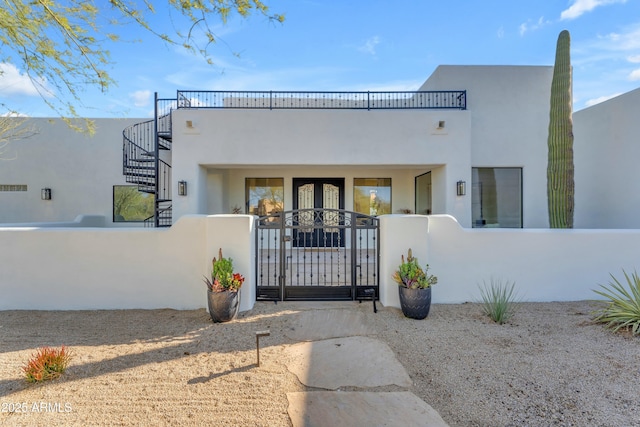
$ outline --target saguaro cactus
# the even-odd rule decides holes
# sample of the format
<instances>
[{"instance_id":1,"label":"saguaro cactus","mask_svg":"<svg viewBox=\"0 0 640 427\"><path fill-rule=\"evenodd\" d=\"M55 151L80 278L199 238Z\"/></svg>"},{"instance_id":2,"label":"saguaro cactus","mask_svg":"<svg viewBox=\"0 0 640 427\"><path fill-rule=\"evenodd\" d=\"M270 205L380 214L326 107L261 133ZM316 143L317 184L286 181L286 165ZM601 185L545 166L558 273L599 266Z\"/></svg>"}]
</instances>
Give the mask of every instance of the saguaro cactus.
<instances>
[{"instance_id":1,"label":"saguaro cactus","mask_svg":"<svg viewBox=\"0 0 640 427\"><path fill-rule=\"evenodd\" d=\"M572 121L572 71L570 61L570 33L565 30L560 33L558 38L551 90L548 148L547 189L548 200L549 222L551 228L573 228L574 200L574 188L573 136Z\"/></svg>"}]
</instances>

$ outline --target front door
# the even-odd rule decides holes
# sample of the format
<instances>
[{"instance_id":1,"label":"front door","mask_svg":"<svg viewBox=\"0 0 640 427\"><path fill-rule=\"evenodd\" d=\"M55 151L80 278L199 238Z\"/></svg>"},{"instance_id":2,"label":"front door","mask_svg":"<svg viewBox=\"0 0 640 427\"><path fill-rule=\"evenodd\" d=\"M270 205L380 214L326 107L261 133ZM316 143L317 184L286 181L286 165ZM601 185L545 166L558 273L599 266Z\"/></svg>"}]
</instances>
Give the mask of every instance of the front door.
<instances>
[{"instance_id":1,"label":"front door","mask_svg":"<svg viewBox=\"0 0 640 427\"><path fill-rule=\"evenodd\" d=\"M297 227L294 231L293 241L294 246L309 247L345 247L344 231L339 225L339 215L337 210L344 209L344 178L293 178L293 208L300 211Z\"/></svg>"}]
</instances>

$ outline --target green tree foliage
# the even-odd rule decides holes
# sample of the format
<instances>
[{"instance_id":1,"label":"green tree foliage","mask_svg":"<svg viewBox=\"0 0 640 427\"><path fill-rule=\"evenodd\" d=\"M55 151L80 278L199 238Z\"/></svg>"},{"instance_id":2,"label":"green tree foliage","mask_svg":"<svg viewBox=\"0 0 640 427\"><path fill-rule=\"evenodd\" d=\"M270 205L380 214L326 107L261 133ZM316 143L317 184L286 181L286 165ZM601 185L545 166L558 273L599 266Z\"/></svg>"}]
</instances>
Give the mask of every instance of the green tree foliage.
<instances>
[{"instance_id":1,"label":"green tree foliage","mask_svg":"<svg viewBox=\"0 0 640 427\"><path fill-rule=\"evenodd\" d=\"M141 192L134 186L116 186L114 189L114 208L113 212L115 221L142 221L154 215L154 197L150 194Z\"/></svg>"},{"instance_id":2,"label":"green tree foliage","mask_svg":"<svg viewBox=\"0 0 640 427\"><path fill-rule=\"evenodd\" d=\"M244 18L255 12L275 21L282 22L285 16L271 13L262 0L166 0L162 2L147 0L4 0L0 9L0 63L9 63L24 71L35 85L45 102L62 117L77 117L73 104L80 101L79 90L89 85L105 91L115 83L106 68L111 65L109 51L104 48L110 42L131 42L120 38L124 25L138 25L171 45L177 45L202 56L211 64L208 48L217 41L210 24L221 21L225 24L230 15L237 14ZM162 8L162 13L177 13L187 21L186 31L177 30L171 34L152 26L150 19L157 8ZM70 126L79 127L70 121Z\"/></svg>"},{"instance_id":3,"label":"green tree foliage","mask_svg":"<svg viewBox=\"0 0 640 427\"><path fill-rule=\"evenodd\" d=\"M6 153L8 145L12 140L17 140L27 138L37 133L34 127L27 124L25 118L15 116L13 112L0 117L0 160L5 160L13 158L13 156Z\"/></svg>"},{"instance_id":4,"label":"green tree foliage","mask_svg":"<svg viewBox=\"0 0 640 427\"><path fill-rule=\"evenodd\" d=\"M548 154L547 185L549 220L551 228L573 228L574 200L574 172L573 149L572 110L572 72L570 60L570 36L568 31L564 30L559 35L557 43L556 55L551 88L550 116L548 142Z\"/></svg>"}]
</instances>

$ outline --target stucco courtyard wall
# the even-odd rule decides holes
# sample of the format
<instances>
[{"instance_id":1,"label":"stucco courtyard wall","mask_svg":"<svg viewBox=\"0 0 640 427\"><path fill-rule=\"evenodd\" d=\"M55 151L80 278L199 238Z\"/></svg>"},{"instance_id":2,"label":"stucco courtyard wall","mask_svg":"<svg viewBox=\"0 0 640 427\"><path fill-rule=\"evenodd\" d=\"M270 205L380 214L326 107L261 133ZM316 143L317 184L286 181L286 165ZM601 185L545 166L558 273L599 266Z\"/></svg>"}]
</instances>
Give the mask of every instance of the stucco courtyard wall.
<instances>
[{"instance_id":1,"label":"stucco courtyard wall","mask_svg":"<svg viewBox=\"0 0 640 427\"><path fill-rule=\"evenodd\" d=\"M247 215L187 215L169 229L59 228L0 228L0 310L21 309L45 309L49 310L157 308L192 309L206 307L206 290L201 278L210 272L212 258L221 246L225 256L233 258L236 269L247 277L241 296L241 311L249 310L255 301L254 234L254 217ZM637 268L637 249L640 245L640 230L557 230L539 229L509 230L499 229L477 230L464 229L450 215L381 215L380 300L386 306L399 307L397 286L390 277L400 261L400 256L410 248L423 265L428 262L439 279L433 294L433 303L461 303L479 299L478 284L492 278L515 281L519 293L526 301L562 301L591 299L597 297L592 291L600 283L608 283L610 273L621 276L623 268L630 272Z\"/></svg>"},{"instance_id":2,"label":"stucco courtyard wall","mask_svg":"<svg viewBox=\"0 0 640 427\"><path fill-rule=\"evenodd\" d=\"M224 256L233 258L236 269L244 274L249 284L253 283L252 235L253 217L248 215L218 216L184 216L173 227L166 229L62 228L0 228L0 310L15 309L44 309L48 310L158 308L192 309L206 306L206 289L202 277L210 272L212 257L223 247ZM242 310L250 309L255 295L250 285L242 289Z\"/></svg>"},{"instance_id":3,"label":"stucco courtyard wall","mask_svg":"<svg viewBox=\"0 0 640 427\"><path fill-rule=\"evenodd\" d=\"M430 264L430 273L438 275L438 284L433 287L432 302L437 303L460 303L480 300L479 285L492 279L516 283L516 288L521 298L527 301L563 301L596 299L597 295L591 290L609 282L611 274L623 279L622 268L631 273L639 266L637 255L640 244L640 230L576 230L526 229L463 229L451 215L422 216L418 215L389 215L381 217L381 302L387 306L399 306L398 291L391 277L400 262L400 256L410 248L421 264Z\"/></svg>"}]
</instances>

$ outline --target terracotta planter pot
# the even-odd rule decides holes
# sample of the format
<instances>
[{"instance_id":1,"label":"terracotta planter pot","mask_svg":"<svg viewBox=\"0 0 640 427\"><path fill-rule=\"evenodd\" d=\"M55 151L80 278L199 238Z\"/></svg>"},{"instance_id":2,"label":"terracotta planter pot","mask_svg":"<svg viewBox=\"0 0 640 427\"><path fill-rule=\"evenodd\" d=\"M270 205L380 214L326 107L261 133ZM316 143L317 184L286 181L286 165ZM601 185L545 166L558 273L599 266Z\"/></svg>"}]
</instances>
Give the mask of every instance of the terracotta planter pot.
<instances>
[{"instance_id":1,"label":"terracotta planter pot","mask_svg":"<svg viewBox=\"0 0 640 427\"><path fill-rule=\"evenodd\" d=\"M431 288L421 289L412 289L400 286L398 286L401 308L404 315L409 318L418 319L423 319L427 317L430 311L431 299Z\"/></svg>"},{"instance_id":2,"label":"terracotta planter pot","mask_svg":"<svg viewBox=\"0 0 640 427\"><path fill-rule=\"evenodd\" d=\"M237 315L239 308L239 292L228 291L216 292L207 291L208 297L208 303L209 313L212 320L215 323L227 322L233 320Z\"/></svg>"}]
</instances>

